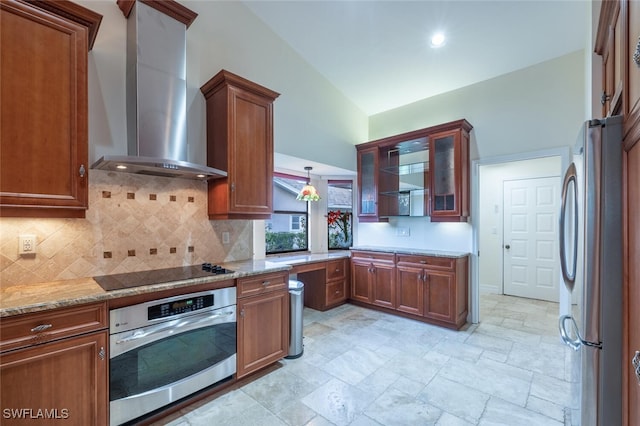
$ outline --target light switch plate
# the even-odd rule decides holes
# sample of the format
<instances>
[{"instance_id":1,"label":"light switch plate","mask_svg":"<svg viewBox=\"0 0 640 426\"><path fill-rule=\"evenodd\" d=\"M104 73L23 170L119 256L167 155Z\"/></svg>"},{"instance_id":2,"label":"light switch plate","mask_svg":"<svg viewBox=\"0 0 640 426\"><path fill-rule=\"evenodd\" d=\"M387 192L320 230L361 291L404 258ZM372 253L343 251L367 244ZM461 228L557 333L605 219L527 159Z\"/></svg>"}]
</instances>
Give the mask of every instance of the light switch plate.
<instances>
[{"instance_id":1,"label":"light switch plate","mask_svg":"<svg viewBox=\"0 0 640 426\"><path fill-rule=\"evenodd\" d=\"M20 255L27 255L36 253L36 246L37 242L36 240L36 236L32 234L23 234L19 236L19 247L18 247Z\"/></svg>"},{"instance_id":2,"label":"light switch plate","mask_svg":"<svg viewBox=\"0 0 640 426\"><path fill-rule=\"evenodd\" d=\"M222 235L222 240L223 244L229 244L230 241L229 236L229 232L223 232Z\"/></svg>"}]
</instances>

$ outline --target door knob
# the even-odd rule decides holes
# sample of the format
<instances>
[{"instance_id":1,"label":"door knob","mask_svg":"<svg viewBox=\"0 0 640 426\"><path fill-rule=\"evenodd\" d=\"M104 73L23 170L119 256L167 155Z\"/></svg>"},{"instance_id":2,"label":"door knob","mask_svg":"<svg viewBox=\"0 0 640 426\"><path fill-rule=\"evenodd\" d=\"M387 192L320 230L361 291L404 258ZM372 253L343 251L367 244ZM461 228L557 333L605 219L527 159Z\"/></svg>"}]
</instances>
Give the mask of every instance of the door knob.
<instances>
[{"instance_id":1,"label":"door knob","mask_svg":"<svg viewBox=\"0 0 640 426\"><path fill-rule=\"evenodd\" d=\"M508 244L503 247L506 249L510 249L510 245Z\"/></svg>"}]
</instances>

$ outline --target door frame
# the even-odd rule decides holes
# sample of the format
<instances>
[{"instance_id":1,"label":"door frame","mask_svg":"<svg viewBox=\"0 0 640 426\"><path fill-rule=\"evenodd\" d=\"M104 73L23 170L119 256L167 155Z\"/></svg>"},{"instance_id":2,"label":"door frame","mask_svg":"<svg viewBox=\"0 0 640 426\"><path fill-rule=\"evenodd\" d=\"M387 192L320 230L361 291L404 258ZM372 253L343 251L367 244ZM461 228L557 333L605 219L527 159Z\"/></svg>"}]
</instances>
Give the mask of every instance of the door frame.
<instances>
[{"instance_id":1,"label":"door frame","mask_svg":"<svg viewBox=\"0 0 640 426\"><path fill-rule=\"evenodd\" d=\"M479 199L480 191L479 172L481 166L503 164L517 161L537 159L552 157L560 157L561 161L561 177L570 163L570 146L536 151L484 158L472 160L471 171L471 201L472 213L471 217L472 231L472 252L470 258L470 280L471 284L470 289L470 311L468 320L473 323L478 323L480 320L480 294L479 271L479 231L478 227L479 217ZM560 312L563 312L569 306L570 300L568 292L563 291L561 285L560 299ZM562 279L559 275L558 280Z\"/></svg>"}]
</instances>

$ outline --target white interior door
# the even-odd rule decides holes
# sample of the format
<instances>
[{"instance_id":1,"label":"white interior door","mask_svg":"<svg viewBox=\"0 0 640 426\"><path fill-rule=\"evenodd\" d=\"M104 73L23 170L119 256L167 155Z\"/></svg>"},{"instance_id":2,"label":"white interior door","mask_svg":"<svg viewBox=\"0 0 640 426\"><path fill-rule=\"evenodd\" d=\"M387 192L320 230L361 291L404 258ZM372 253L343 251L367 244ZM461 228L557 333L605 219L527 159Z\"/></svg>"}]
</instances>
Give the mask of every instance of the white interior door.
<instances>
[{"instance_id":1,"label":"white interior door","mask_svg":"<svg viewBox=\"0 0 640 426\"><path fill-rule=\"evenodd\" d=\"M503 265L504 293L510 295L559 302L558 214L560 195L560 177L546 177L507 181L503 183L504 204Z\"/></svg>"}]
</instances>

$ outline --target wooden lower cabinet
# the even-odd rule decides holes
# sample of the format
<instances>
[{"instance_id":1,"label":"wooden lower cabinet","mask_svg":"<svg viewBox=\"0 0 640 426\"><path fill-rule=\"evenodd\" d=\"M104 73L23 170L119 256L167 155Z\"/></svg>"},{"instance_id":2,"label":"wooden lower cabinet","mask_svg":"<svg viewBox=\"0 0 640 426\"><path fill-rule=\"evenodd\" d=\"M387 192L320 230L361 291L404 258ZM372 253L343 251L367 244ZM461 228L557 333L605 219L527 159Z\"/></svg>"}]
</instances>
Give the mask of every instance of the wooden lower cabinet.
<instances>
[{"instance_id":1,"label":"wooden lower cabinet","mask_svg":"<svg viewBox=\"0 0 640 426\"><path fill-rule=\"evenodd\" d=\"M237 322L237 378L243 377L275 362L288 354L289 340L289 310L288 273L282 274L270 274L238 279ZM246 293L255 295L246 297Z\"/></svg>"},{"instance_id":2,"label":"wooden lower cabinet","mask_svg":"<svg viewBox=\"0 0 640 426\"><path fill-rule=\"evenodd\" d=\"M398 281L398 310L421 316L437 324L458 329L465 324L468 311L468 257L454 258L397 254Z\"/></svg>"},{"instance_id":3,"label":"wooden lower cabinet","mask_svg":"<svg viewBox=\"0 0 640 426\"><path fill-rule=\"evenodd\" d=\"M374 252L358 251L352 251L351 270L352 268L351 289L351 299L357 301L387 308L394 308L395 304L395 254Z\"/></svg>"},{"instance_id":4,"label":"wooden lower cabinet","mask_svg":"<svg viewBox=\"0 0 640 426\"><path fill-rule=\"evenodd\" d=\"M395 262L391 265L374 266L375 260L370 259L368 254L360 252L352 256L352 266L351 299L356 302L360 302L393 310L417 319L451 328L458 329L465 324L468 311L468 257L454 258L403 254L395 254Z\"/></svg>"},{"instance_id":5,"label":"wooden lower cabinet","mask_svg":"<svg viewBox=\"0 0 640 426\"><path fill-rule=\"evenodd\" d=\"M348 296L349 280L349 265L348 258L332 260L295 266L291 272L296 274L298 280L304 284L304 306L317 310L324 311L346 302Z\"/></svg>"},{"instance_id":6,"label":"wooden lower cabinet","mask_svg":"<svg viewBox=\"0 0 640 426\"><path fill-rule=\"evenodd\" d=\"M105 304L93 304L84 309L77 307L4 318L0 324L4 348L19 346L21 347L0 353L0 389L1 425L43 424L52 425L108 425L108 357L107 348L108 336ZM74 330L101 329L102 330L68 335Z\"/></svg>"},{"instance_id":7,"label":"wooden lower cabinet","mask_svg":"<svg viewBox=\"0 0 640 426\"><path fill-rule=\"evenodd\" d=\"M423 273L423 269L420 267L397 265L397 284L396 288L397 302L396 309L401 312L416 315L423 315L424 309L424 287L422 279Z\"/></svg>"},{"instance_id":8,"label":"wooden lower cabinet","mask_svg":"<svg viewBox=\"0 0 640 426\"><path fill-rule=\"evenodd\" d=\"M424 276L424 316L433 319L450 323L455 323L455 274L450 272L431 271L426 270Z\"/></svg>"},{"instance_id":9,"label":"wooden lower cabinet","mask_svg":"<svg viewBox=\"0 0 640 426\"><path fill-rule=\"evenodd\" d=\"M377 263L373 265L371 273L372 304L389 308L395 308L395 295L396 291L395 280L395 265Z\"/></svg>"}]
</instances>

